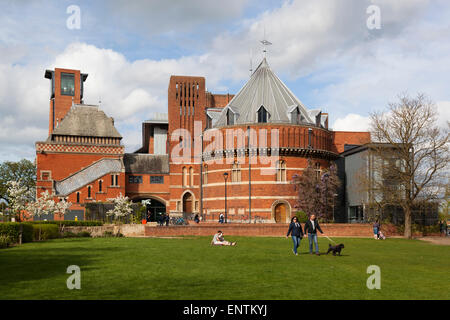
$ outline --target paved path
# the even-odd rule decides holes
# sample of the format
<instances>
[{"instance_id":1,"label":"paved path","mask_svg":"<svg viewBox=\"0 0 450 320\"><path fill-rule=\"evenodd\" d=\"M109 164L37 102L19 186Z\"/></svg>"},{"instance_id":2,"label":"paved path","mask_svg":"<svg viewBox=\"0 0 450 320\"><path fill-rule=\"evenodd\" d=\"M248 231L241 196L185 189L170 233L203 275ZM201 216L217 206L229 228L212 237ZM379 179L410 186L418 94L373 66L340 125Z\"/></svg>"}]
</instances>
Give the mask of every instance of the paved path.
<instances>
[{"instance_id":1,"label":"paved path","mask_svg":"<svg viewBox=\"0 0 450 320\"><path fill-rule=\"evenodd\" d=\"M421 240L433 243L433 244L444 245L450 245L450 237L446 236L448 237L425 237L419 238L417 239Z\"/></svg>"}]
</instances>

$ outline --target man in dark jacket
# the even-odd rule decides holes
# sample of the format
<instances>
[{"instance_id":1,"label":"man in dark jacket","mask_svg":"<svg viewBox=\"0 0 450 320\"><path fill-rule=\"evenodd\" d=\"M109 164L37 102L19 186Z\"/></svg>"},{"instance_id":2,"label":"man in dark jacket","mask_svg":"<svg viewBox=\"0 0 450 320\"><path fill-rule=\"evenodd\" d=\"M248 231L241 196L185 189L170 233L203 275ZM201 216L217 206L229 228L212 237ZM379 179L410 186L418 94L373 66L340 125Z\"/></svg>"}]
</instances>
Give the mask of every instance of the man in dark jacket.
<instances>
[{"instance_id":1,"label":"man in dark jacket","mask_svg":"<svg viewBox=\"0 0 450 320\"><path fill-rule=\"evenodd\" d=\"M313 242L313 240L315 245L316 251L315 255L320 255L319 252L317 236L317 230L319 230L323 235L323 232L319 225L319 224L314 214L311 214L309 219L305 224L304 230L305 234L308 234L309 246L310 254L312 254Z\"/></svg>"},{"instance_id":2,"label":"man in dark jacket","mask_svg":"<svg viewBox=\"0 0 450 320\"><path fill-rule=\"evenodd\" d=\"M303 236L303 231L301 225L298 221L297 217L294 216L291 220L288 231L286 237L287 238L288 238L290 233L292 236L294 248L293 246L293 253L298 256L297 249L300 246L300 242Z\"/></svg>"}]
</instances>

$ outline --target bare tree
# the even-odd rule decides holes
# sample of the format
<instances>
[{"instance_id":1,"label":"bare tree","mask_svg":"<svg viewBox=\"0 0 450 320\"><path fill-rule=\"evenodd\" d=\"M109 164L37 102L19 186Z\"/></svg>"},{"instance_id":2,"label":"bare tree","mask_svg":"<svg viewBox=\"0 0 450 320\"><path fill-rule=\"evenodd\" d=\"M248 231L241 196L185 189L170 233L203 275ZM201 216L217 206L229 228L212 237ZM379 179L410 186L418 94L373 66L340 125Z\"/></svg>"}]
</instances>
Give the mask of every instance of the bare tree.
<instances>
[{"instance_id":1,"label":"bare tree","mask_svg":"<svg viewBox=\"0 0 450 320\"><path fill-rule=\"evenodd\" d=\"M399 206L403 209L404 217L404 237L411 238L412 211L413 207L421 203L438 199L442 194L448 179L449 151L449 130L440 129L437 123L438 114L435 104L423 94L419 94L414 98L404 94L399 97L399 102L390 103L387 112L371 114L371 130L372 138L376 143L372 145L371 152L376 160L372 166L371 171L372 178L370 187L376 196L374 197L381 206L388 205Z\"/></svg>"}]
</instances>

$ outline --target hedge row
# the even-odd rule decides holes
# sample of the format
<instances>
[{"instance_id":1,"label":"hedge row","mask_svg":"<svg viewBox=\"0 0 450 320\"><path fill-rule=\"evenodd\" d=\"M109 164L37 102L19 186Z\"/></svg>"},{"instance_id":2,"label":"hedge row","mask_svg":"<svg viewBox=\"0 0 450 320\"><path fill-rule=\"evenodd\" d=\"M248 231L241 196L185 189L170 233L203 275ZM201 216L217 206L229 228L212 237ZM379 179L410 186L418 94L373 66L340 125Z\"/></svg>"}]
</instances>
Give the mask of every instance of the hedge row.
<instances>
[{"instance_id":1,"label":"hedge row","mask_svg":"<svg viewBox=\"0 0 450 320\"><path fill-rule=\"evenodd\" d=\"M20 229L22 226L22 243L31 242L34 240L43 240L54 239L59 237L59 226L56 224L47 224L25 223L10 222L8 223L0 223L0 249L19 242Z\"/></svg>"},{"instance_id":2,"label":"hedge row","mask_svg":"<svg viewBox=\"0 0 450 320\"><path fill-rule=\"evenodd\" d=\"M29 242L33 241L33 225L26 223L7 222L9 223L0 223L0 236L2 236L2 241L10 243L19 243L20 226L22 226L22 242Z\"/></svg>"},{"instance_id":3,"label":"hedge row","mask_svg":"<svg viewBox=\"0 0 450 320\"><path fill-rule=\"evenodd\" d=\"M84 221L64 220L59 220L61 221L56 220L53 220L49 221L29 221L25 223L36 224L51 224L67 226L102 226L104 223L101 221L94 220L90 221Z\"/></svg>"}]
</instances>

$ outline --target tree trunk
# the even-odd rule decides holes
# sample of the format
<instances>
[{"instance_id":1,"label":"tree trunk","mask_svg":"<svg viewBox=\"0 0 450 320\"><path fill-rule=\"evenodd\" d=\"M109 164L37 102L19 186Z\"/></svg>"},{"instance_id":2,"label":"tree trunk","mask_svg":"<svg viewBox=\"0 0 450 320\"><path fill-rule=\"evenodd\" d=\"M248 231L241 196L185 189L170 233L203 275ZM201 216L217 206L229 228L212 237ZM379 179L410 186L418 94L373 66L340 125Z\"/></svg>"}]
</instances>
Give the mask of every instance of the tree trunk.
<instances>
[{"instance_id":1,"label":"tree trunk","mask_svg":"<svg viewBox=\"0 0 450 320\"><path fill-rule=\"evenodd\" d=\"M406 206L404 209L405 216L404 231L404 237L410 239L412 238L411 221L411 208L410 206Z\"/></svg>"}]
</instances>

